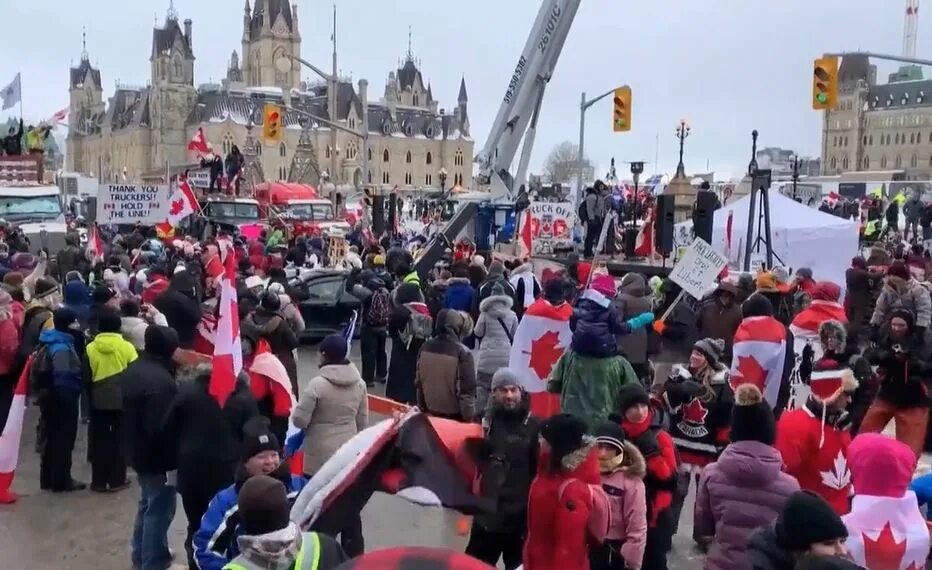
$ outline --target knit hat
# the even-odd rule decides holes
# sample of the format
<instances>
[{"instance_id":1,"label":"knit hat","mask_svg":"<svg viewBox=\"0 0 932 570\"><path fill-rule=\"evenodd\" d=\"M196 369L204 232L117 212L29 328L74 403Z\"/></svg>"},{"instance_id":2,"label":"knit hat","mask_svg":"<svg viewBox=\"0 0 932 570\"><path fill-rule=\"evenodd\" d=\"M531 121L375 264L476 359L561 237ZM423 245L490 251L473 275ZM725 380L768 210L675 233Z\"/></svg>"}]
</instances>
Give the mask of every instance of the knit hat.
<instances>
[{"instance_id":1,"label":"knit hat","mask_svg":"<svg viewBox=\"0 0 932 570\"><path fill-rule=\"evenodd\" d=\"M243 462L265 451L272 451L281 452L281 447L279 441L270 428L270 420L264 416L259 415L250 419L242 428L243 434L242 456Z\"/></svg>"},{"instance_id":2,"label":"knit hat","mask_svg":"<svg viewBox=\"0 0 932 570\"><path fill-rule=\"evenodd\" d=\"M608 297L613 298L616 294L617 290L614 279L610 275L602 274L594 277L591 283L590 288Z\"/></svg>"},{"instance_id":3,"label":"knit hat","mask_svg":"<svg viewBox=\"0 0 932 570\"><path fill-rule=\"evenodd\" d=\"M693 349L703 354L712 368L718 368L721 359L725 349L725 344L722 339L705 338L698 341L694 344Z\"/></svg>"},{"instance_id":4,"label":"knit hat","mask_svg":"<svg viewBox=\"0 0 932 570\"><path fill-rule=\"evenodd\" d=\"M98 285L94 290L92 296L94 303L99 304L104 304L109 301L117 295L116 291L115 291L106 285Z\"/></svg>"},{"instance_id":5,"label":"knit hat","mask_svg":"<svg viewBox=\"0 0 932 570\"><path fill-rule=\"evenodd\" d=\"M122 326L121 316L120 312L109 307L105 307L98 313L98 331L102 333L119 333Z\"/></svg>"},{"instance_id":6,"label":"knit hat","mask_svg":"<svg viewBox=\"0 0 932 570\"><path fill-rule=\"evenodd\" d=\"M810 379L810 387L813 395L824 401L833 401L840 392L851 392L857 389L858 383L851 369L831 358L823 357L814 363Z\"/></svg>"},{"instance_id":7,"label":"knit hat","mask_svg":"<svg viewBox=\"0 0 932 570\"><path fill-rule=\"evenodd\" d=\"M731 423L730 436L732 442L747 441L756 441L768 445L774 445L776 434L776 422L770 405L764 401L761 391L754 384L742 384L737 387L734 394L734 404Z\"/></svg>"},{"instance_id":8,"label":"knit hat","mask_svg":"<svg viewBox=\"0 0 932 570\"><path fill-rule=\"evenodd\" d=\"M563 469L562 461L566 456L587 445L586 436L588 428L584 421L573 415L562 413L550 417L541 424L540 434L550 448L550 469L555 472Z\"/></svg>"},{"instance_id":9,"label":"knit hat","mask_svg":"<svg viewBox=\"0 0 932 570\"><path fill-rule=\"evenodd\" d=\"M828 346L830 340L835 340L835 352L840 353L845 352L847 333L845 326L839 321L831 319L822 323L819 327L819 336L820 342L824 348Z\"/></svg>"},{"instance_id":10,"label":"knit hat","mask_svg":"<svg viewBox=\"0 0 932 570\"><path fill-rule=\"evenodd\" d=\"M500 388L515 386L523 389L517 374L512 370L508 368L499 368L493 375L491 383L491 388L493 391Z\"/></svg>"},{"instance_id":11,"label":"knit hat","mask_svg":"<svg viewBox=\"0 0 932 570\"><path fill-rule=\"evenodd\" d=\"M489 276L498 275L504 275L504 267L503 263L499 260L493 260L489 267L487 272Z\"/></svg>"},{"instance_id":12,"label":"knit hat","mask_svg":"<svg viewBox=\"0 0 932 570\"><path fill-rule=\"evenodd\" d=\"M852 481L858 495L865 495L900 499L905 495L917 464L917 458L909 446L888 436L875 433L863 433L856 436L848 447L847 459Z\"/></svg>"},{"instance_id":13,"label":"knit hat","mask_svg":"<svg viewBox=\"0 0 932 570\"><path fill-rule=\"evenodd\" d=\"M742 318L766 316L773 316L773 307L770 301L763 295L755 293L747 298L742 304Z\"/></svg>"},{"instance_id":14,"label":"knit hat","mask_svg":"<svg viewBox=\"0 0 932 570\"><path fill-rule=\"evenodd\" d=\"M46 276L38 279L36 283L33 298L40 299L59 292L59 286L57 282L54 278Z\"/></svg>"},{"instance_id":15,"label":"knit hat","mask_svg":"<svg viewBox=\"0 0 932 570\"><path fill-rule=\"evenodd\" d=\"M595 440L596 444L610 446L615 448L620 452L624 452L625 434L623 428L616 422L608 421L600 424L595 431Z\"/></svg>"},{"instance_id":16,"label":"knit hat","mask_svg":"<svg viewBox=\"0 0 932 570\"><path fill-rule=\"evenodd\" d=\"M905 263L901 261L894 261L889 267L887 271L887 275L893 277L898 277L904 280L909 280L911 277L909 269Z\"/></svg>"},{"instance_id":17,"label":"knit hat","mask_svg":"<svg viewBox=\"0 0 932 570\"><path fill-rule=\"evenodd\" d=\"M848 531L840 517L822 497L810 491L798 491L789 497L777 519L775 526L776 543L783 549L793 551L806 551L811 544L848 537Z\"/></svg>"},{"instance_id":18,"label":"knit hat","mask_svg":"<svg viewBox=\"0 0 932 570\"><path fill-rule=\"evenodd\" d=\"M24 277L22 273L17 271L10 271L4 275L3 279L3 283L9 285L13 287L18 288L22 287L24 282Z\"/></svg>"},{"instance_id":19,"label":"knit hat","mask_svg":"<svg viewBox=\"0 0 932 570\"><path fill-rule=\"evenodd\" d=\"M759 291L768 292L775 292L777 289L777 280L773 273L765 272L758 275L756 281L756 286Z\"/></svg>"},{"instance_id":20,"label":"knit hat","mask_svg":"<svg viewBox=\"0 0 932 570\"><path fill-rule=\"evenodd\" d=\"M402 546L369 552L345 562L338 566L334 570L494 570L493 566L488 565L472 557L457 551L445 548L419 547Z\"/></svg>"},{"instance_id":21,"label":"knit hat","mask_svg":"<svg viewBox=\"0 0 932 570\"><path fill-rule=\"evenodd\" d=\"M144 349L147 354L165 359L171 359L179 345L179 340L177 332L173 329L166 326L151 325L146 328L144 336Z\"/></svg>"},{"instance_id":22,"label":"knit hat","mask_svg":"<svg viewBox=\"0 0 932 570\"><path fill-rule=\"evenodd\" d=\"M257 475L249 478L243 485L239 492L237 501L240 521L244 534L253 536L266 534L286 528L290 523L290 507L285 486L281 481L265 475Z\"/></svg>"},{"instance_id":23,"label":"knit hat","mask_svg":"<svg viewBox=\"0 0 932 570\"><path fill-rule=\"evenodd\" d=\"M68 331L71 325L77 321L77 314L72 309L65 307L59 307L53 311L53 322L55 330L63 332Z\"/></svg>"},{"instance_id":24,"label":"knit hat","mask_svg":"<svg viewBox=\"0 0 932 570\"><path fill-rule=\"evenodd\" d=\"M330 334L320 343L320 352L329 362L338 362L346 359L348 348L346 338L341 334Z\"/></svg>"},{"instance_id":25,"label":"knit hat","mask_svg":"<svg viewBox=\"0 0 932 570\"><path fill-rule=\"evenodd\" d=\"M829 281L819 281L816 285L812 295L812 299L815 300L835 302L839 301L841 294L841 289L836 283Z\"/></svg>"},{"instance_id":26,"label":"knit hat","mask_svg":"<svg viewBox=\"0 0 932 570\"><path fill-rule=\"evenodd\" d=\"M649 395L645 387L639 382L629 382L622 387L618 396L618 410L623 415L632 407L639 404L649 405L650 399Z\"/></svg>"},{"instance_id":27,"label":"knit hat","mask_svg":"<svg viewBox=\"0 0 932 570\"><path fill-rule=\"evenodd\" d=\"M784 267L780 266L776 266L770 273L771 273L777 284L785 284L789 282L790 278L789 271Z\"/></svg>"}]
</instances>

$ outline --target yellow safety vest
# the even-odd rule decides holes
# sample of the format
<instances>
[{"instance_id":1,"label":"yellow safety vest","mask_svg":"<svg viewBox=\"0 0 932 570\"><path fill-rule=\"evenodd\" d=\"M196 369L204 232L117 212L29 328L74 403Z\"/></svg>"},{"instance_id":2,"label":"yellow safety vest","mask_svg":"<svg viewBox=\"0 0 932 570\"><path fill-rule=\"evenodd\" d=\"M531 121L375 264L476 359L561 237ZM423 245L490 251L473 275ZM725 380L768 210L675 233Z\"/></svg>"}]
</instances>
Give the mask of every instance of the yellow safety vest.
<instances>
[{"instance_id":1,"label":"yellow safety vest","mask_svg":"<svg viewBox=\"0 0 932 570\"><path fill-rule=\"evenodd\" d=\"M407 275L403 279L403 283L412 283L420 285L420 281L419 276L416 271L413 271Z\"/></svg>"},{"instance_id":2,"label":"yellow safety vest","mask_svg":"<svg viewBox=\"0 0 932 570\"><path fill-rule=\"evenodd\" d=\"M303 538L301 547L295 560L294 570L317 570L320 562L320 539L318 534L314 532L303 533ZM258 567L248 562L240 555L223 567L223 570L258 570ZM312 551L309 560L307 554L307 547L309 541L310 542Z\"/></svg>"}]
</instances>

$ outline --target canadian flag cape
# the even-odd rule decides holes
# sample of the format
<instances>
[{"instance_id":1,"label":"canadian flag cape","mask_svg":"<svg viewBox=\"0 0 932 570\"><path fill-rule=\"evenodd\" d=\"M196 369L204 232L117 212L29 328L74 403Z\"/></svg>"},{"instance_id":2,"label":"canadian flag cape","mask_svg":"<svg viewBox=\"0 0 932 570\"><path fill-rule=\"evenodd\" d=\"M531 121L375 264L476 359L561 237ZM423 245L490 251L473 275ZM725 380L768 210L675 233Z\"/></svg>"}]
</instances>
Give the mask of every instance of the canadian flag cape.
<instances>
[{"instance_id":1,"label":"canadian flag cape","mask_svg":"<svg viewBox=\"0 0 932 570\"><path fill-rule=\"evenodd\" d=\"M814 300L808 307L800 312L792 321L790 329L794 337L794 351L797 355L801 355L806 345L811 345L813 352L813 362L822 357L822 349L819 341L819 327L828 320L835 320L847 325L847 319L844 308L841 304L832 301Z\"/></svg>"},{"instance_id":2,"label":"canadian flag cape","mask_svg":"<svg viewBox=\"0 0 932 570\"><path fill-rule=\"evenodd\" d=\"M0 439L0 504L14 503L18 499L10 490L15 475L23 429L28 379L31 368L33 356L30 356L16 384L12 401Z\"/></svg>"},{"instance_id":3,"label":"canadian flag cape","mask_svg":"<svg viewBox=\"0 0 932 570\"><path fill-rule=\"evenodd\" d=\"M914 492L908 490L904 497L898 498L858 495L854 496L850 513L842 517L849 534L846 545L854 561L868 570L920 570L924 568L930 547L929 530L917 506L917 499Z\"/></svg>"},{"instance_id":4,"label":"canadian flag cape","mask_svg":"<svg viewBox=\"0 0 932 570\"><path fill-rule=\"evenodd\" d=\"M558 399L546 393L546 384L552 368L570 345L572 334L569 323L573 308L566 302L556 306L541 297L528 308L519 324L514 337L509 360L509 368L517 373L524 389L531 395L531 407L535 414L545 418L555 412Z\"/></svg>"},{"instance_id":5,"label":"canadian flag cape","mask_svg":"<svg viewBox=\"0 0 932 570\"><path fill-rule=\"evenodd\" d=\"M745 318L740 324L734 336L732 365L730 371L731 383L733 387L746 383L752 383L760 389L768 403L774 408L777 404L783 377L787 347L787 331L783 324L774 318L762 316Z\"/></svg>"}]
</instances>

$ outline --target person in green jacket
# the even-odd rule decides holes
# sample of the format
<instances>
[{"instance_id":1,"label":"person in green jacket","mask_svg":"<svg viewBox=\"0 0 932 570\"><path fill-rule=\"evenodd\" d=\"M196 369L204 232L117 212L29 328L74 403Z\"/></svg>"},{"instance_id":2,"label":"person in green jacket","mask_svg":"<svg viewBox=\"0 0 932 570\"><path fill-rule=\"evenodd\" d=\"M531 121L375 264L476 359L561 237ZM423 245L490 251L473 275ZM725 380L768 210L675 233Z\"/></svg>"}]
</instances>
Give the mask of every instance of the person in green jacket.
<instances>
[{"instance_id":1,"label":"person in green jacket","mask_svg":"<svg viewBox=\"0 0 932 570\"><path fill-rule=\"evenodd\" d=\"M619 355L608 357L592 357L579 354L572 347L567 349L554 366L547 385L548 392L560 395L561 411L583 419L591 429L608 420L609 415L619 412L619 398L622 387L631 382L640 382L631 365L625 358Z\"/></svg>"},{"instance_id":2,"label":"person in green jacket","mask_svg":"<svg viewBox=\"0 0 932 570\"><path fill-rule=\"evenodd\" d=\"M127 488L129 484L126 473L126 462L121 443L122 397L121 385L123 372L137 357L137 351L131 343L124 339L120 332L122 323L120 312L105 306L99 314L98 326L99 332L92 342L87 345L87 355L92 377L89 443L92 472L91 490L98 492L113 492Z\"/></svg>"}]
</instances>

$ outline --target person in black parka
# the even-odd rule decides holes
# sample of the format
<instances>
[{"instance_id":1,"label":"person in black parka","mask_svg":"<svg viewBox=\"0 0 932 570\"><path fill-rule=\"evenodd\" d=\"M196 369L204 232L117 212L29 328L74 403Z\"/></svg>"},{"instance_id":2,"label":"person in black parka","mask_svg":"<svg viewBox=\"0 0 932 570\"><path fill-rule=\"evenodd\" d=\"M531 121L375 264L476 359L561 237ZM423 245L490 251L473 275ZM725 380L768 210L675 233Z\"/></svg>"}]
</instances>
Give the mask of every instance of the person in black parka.
<instances>
[{"instance_id":1,"label":"person in black parka","mask_svg":"<svg viewBox=\"0 0 932 570\"><path fill-rule=\"evenodd\" d=\"M153 304L165 317L170 327L177 331L179 338L179 344L180 348L190 349L193 345L196 334L196 329L202 317L202 309L197 299L195 279L186 271L180 271L172 276L168 289L156 298Z\"/></svg>"}]
</instances>

